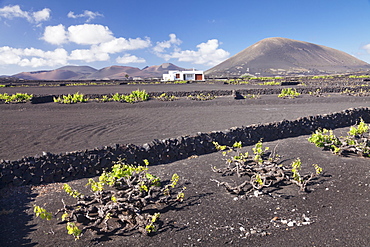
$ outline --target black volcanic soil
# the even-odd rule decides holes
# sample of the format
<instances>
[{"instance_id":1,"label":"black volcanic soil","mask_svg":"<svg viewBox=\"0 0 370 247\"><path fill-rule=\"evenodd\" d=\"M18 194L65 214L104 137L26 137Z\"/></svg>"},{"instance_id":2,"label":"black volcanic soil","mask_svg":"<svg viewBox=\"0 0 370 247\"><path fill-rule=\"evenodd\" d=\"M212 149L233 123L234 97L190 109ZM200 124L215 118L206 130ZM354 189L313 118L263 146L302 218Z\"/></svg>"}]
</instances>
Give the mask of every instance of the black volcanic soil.
<instances>
[{"instance_id":1,"label":"black volcanic soil","mask_svg":"<svg viewBox=\"0 0 370 247\"><path fill-rule=\"evenodd\" d=\"M69 200L58 183L34 187L26 186L2 190L0 194L0 242L2 246L179 246L367 246L370 242L369 189L370 183L369 160L355 156L341 157L323 151L307 142L308 135L265 143L270 149L277 145L276 152L282 156L282 163L289 165L293 159L299 157L309 170L312 163L318 163L324 170L324 175L308 185L309 193L298 193L297 186L282 186L257 197L235 198L209 179L221 179L218 174L212 173L210 165L220 167L225 164L220 153L205 155L168 164L150 167L152 173L166 179L176 172L182 177L187 188L185 201L174 209L162 212L163 227L151 238L135 232L124 235L94 236L88 233L80 240L75 242L65 231L65 225L50 221L43 221L33 216L32 205L37 204L54 212L62 206L61 199ZM116 143L129 143L142 144L153 140L216 130L223 130L235 126L295 119L299 117L336 112L353 107L370 107L369 97L354 97L339 95L317 99L306 95L293 100L279 99L275 94L258 99L235 100L230 97L222 97L209 101L193 101L182 99L172 102L150 101L131 105L119 103L92 103L69 105L50 103L34 105L30 104L0 105L0 119L2 126L0 130L0 159L17 159L47 151L57 153L91 148ZM85 190L86 179L69 182L73 188ZM283 220L300 222L307 217L309 223L303 226L282 224ZM338 134L344 134L348 128L334 130ZM166 90L166 86L162 86L161 90Z\"/></svg>"},{"instance_id":2,"label":"black volcanic soil","mask_svg":"<svg viewBox=\"0 0 370 247\"><path fill-rule=\"evenodd\" d=\"M53 103L37 104L0 104L0 121L2 125L0 129L0 159L18 159L24 156L31 156L45 152L59 153L121 143L143 144L156 139L161 139L225 129L236 126L244 126L252 124L280 121L284 119L291 120L301 117L318 114L324 114L356 107L364 107L369 106L369 97L356 97L333 94L329 97L322 97L318 98L305 95L295 99L280 99L275 95L262 95L260 99L253 99L235 100L231 97L220 97L210 101L194 101L186 99L182 99L170 102L164 102L156 100L135 104L108 102L110 103L90 103L66 105ZM118 87L63 87L61 88L54 88L54 92L73 93L78 91L85 93L112 93ZM165 85L161 86L149 85L139 87L148 91L172 91L178 89L192 91L197 89L196 85ZM14 93L18 90L34 94L38 91L51 93L52 88L31 88L9 88ZM136 90L133 86L120 86L120 93ZM200 90L210 89L210 85L199 85ZM0 88L0 92L7 89ZM222 85L223 89L228 88Z\"/></svg>"}]
</instances>

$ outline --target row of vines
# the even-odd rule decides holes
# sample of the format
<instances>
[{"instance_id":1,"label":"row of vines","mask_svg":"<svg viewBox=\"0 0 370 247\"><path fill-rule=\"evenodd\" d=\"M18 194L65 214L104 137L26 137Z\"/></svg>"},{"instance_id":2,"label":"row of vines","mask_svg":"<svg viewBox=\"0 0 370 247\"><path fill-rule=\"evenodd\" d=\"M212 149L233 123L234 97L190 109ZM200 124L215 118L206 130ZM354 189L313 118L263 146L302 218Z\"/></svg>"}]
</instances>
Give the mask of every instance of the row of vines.
<instances>
[{"instance_id":1,"label":"row of vines","mask_svg":"<svg viewBox=\"0 0 370 247\"><path fill-rule=\"evenodd\" d=\"M144 165L136 166L127 164L122 160L118 160L109 171L104 171L100 177L96 180L89 178L87 185L91 190L91 194L83 195L66 184L64 186L64 191L77 200L74 205L66 205L63 200L63 207L54 214L56 216L60 215L59 221L66 224L67 232L77 240L87 231L102 233L111 231L120 232L130 232L136 230L144 234L152 234L158 230L161 212L164 207L173 206L186 200L185 193L186 188L181 182L179 175L174 174L169 181L164 181L155 175L149 172L149 161L143 160ZM242 142L235 142L231 147L212 142L216 149L221 152L225 160L225 167L211 167L210 171L220 174L220 179L211 179L211 181L224 188L228 193L247 198L249 194L263 193L265 188L290 185L291 184L298 186L299 191L306 192L307 186L313 183L313 179L323 173L323 169L317 164L312 164L311 172L303 174L302 169L303 164L300 158L295 158L291 164L286 165L279 161L281 157L268 147L264 147L261 139L249 152L242 151ZM352 126L345 137L338 137L334 135L332 130L319 129L309 137L308 141L325 150L331 150L334 154L343 155L354 153L364 157L370 158L370 141L369 126L361 119L357 126ZM35 215L50 221L53 218L53 214L35 204L34 209ZM236 185L223 181L224 176L238 176L240 183ZM153 209L150 205L157 205Z\"/></svg>"}]
</instances>

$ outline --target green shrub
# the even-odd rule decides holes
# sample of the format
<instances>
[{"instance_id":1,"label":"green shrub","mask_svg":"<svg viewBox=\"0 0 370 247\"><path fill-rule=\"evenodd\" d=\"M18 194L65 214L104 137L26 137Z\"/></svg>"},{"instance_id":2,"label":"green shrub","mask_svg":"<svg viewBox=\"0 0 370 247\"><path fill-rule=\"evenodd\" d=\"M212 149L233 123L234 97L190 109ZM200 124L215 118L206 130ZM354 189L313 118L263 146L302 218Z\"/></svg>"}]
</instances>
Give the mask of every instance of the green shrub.
<instances>
[{"instance_id":1,"label":"green shrub","mask_svg":"<svg viewBox=\"0 0 370 247\"><path fill-rule=\"evenodd\" d=\"M258 85L279 85L282 83L273 81L267 81L269 82L258 83Z\"/></svg>"},{"instance_id":2,"label":"green shrub","mask_svg":"<svg viewBox=\"0 0 370 247\"><path fill-rule=\"evenodd\" d=\"M260 94L249 94L245 97L247 98L252 99L257 99L261 98Z\"/></svg>"},{"instance_id":3,"label":"green shrub","mask_svg":"<svg viewBox=\"0 0 370 247\"><path fill-rule=\"evenodd\" d=\"M298 158L292 162L291 167L291 171L292 173L291 178L292 176L291 181L296 184L300 187L301 191L304 191L306 186L307 186L307 183L311 180L317 175L321 174L323 170L323 169L316 164L311 165L315 168L315 173L312 173L308 175L302 176L300 173L302 163L300 159Z\"/></svg>"},{"instance_id":4,"label":"green shrub","mask_svg":"<svg viewBox=\"0 0 370 247\"><path fill-rule=\"evenodd\" d=\"M90 100L83 95L78 92L72 95L70 94L66 95L62 95L62 97L54 98L54 102L59 103L66 104L83 103L89 101L87 100Z\"/></svg>"},{"instance_id":5,"label":"green shrub","mask_svg":"<svg viewBox=\"0 0 370 247\"><path fill-rule=\"evenodd\" d=\"M118 102L123 102L124 100L125 95L117 93L116 93L112 96L112 100Z\"/></svg>"},{"instance_id":6,"label":"green shrub","mask_svg":"<svg viewBox=\"0 0 370 247\"><path fill-rule=\"evenodd\" d=\"M76 199L78 203L71 205L66 205L63 200L64 207L58 210L56 214L62 213L61 219L62 223L66 223L67 232L77 240L87 231L91 231L100 233L104 232L125 233L138 229L142 234L150 234L156 231L159 226L159 221L161 205L169 205L174 206L179 202L183 201L185 188L179 189L178 183L180 179L177 174L173 174L171 180L167 182L163 182L156 176L148 172L148 161L144 160L145 166L140 166L128 165L121 160L115 162L111 170L103 172L97 181L90 178L87 185L91 190L91 195L83 195L66 184L64 186L65 192ZM35 206L34 210L36 215L49 220L52 214L47 212L45 209ZM117 221L121 222L118 227Z\"/></svg>"},{"instance_id":7,"label":"green shrub","mask_svg":"<svg viewBox=\"0 0 370 247\"><path fill-rule=\"evenodd\" d=\"M162 93L160 96L154 97L157 99L163 101L173 101L179 98L175 97L177 96L171 95L167 95L166 93Z\"/></svg>"},{"instance_id":8,"label":"green shrub","mask_svg":"<svg viewBox=\"0 0 370 247\"><path fill-rule=\"evenodd\" d=\"M125 97L124 100L129 103L133 103L142 101L146 101L149 100L150 97L148 93L147 94L145 90L134 90L136 91L132 91L131 94Z\"/></svg>"},{"instance_id":9,"label":"green shrub","mask_svg":"<svg viewBox=\"0 0 370 247\"><path fill-rule=\"evenodd\" d=\"M341 145L342 144L338 137L337 137L334 135L332 130L328 130L324 128L325 129L319 129L314 132L308 139L309 142L313 143L318 147L333 149L334 151L334 148Z\"/></svg>"},{"instance_id":10,"label":"green shrub","mask_svg":"<svg viewBox=\"0 0 370 247\"><path fill-rule=\"evenodd\" d=\"M189 82L185 80L176 80L172 83L175 84L186 84Z\"/></svg>"},{"instance_id":11,"label":"green shrub","mask_svg":"<svg viewBox=\"0 0 370 247\"><path fill-rule=\"evenodd\" d=\"M370 91L365 90L361 89L358 91L347 89L344 90L340 93L343 94L350 96L360 96L358 97L368 96L370 95Z\"/></svg>"},{"instance_id":12,"label":"green shrub","mask_svg":"<svg viewBox=\"0 0 370 247\"><path fill-rule=\"evenodd\" d=\"M67 83L66 86L86 86L90 84L85 82L81 82L79 83Z\"/></svg>"},{"instance_id":13,"label":"green shrub","mask_svg":"<svg viewBox=\"0 0 370 247\"><path fill-rule=\"evenodd\" d=\"M250 82L248 77L244 77L246 78L236 79L230 79L225 82L227 84L241 85L242 84L249 84Z\"/></svg>"},{"instance_id":14,"label":"green shrub","mask_svg":"<svg viewBox=\"0 0 370 247\"><path fill-rule=\"evenodd\" d=\"M294 98L302 94L300 94L300 93L295 90L297 89L288 88L284 88L278 96L278 97L283 98Z\"/></svg>"},{"instance_id":15,"label":"green shrub","mask_svg":"<svg viewBox=\"0 0 370 247\"><path fill-rule=\"evenodd\" d=\"M369 125L366 124L363 119L360 119L360 123L356 126L351 126L349 131L348 134L354 137L358 137L362 136L368 132L369 132Z\"/></svg>"},{"instance_id":16,"label":"green shrub","mask_svg":"<svg viewBox=\"0 0 370 247\"><path fill-rule=\"evenodd\" d=\"M232 194L245 195L260 191L265 187L269 187L280 184L280 182L284 181L284 183L293 183L300 187L300 191L305 191L308 183L311 180L322 172L322 168L315 164L313 165L316 171L317 172L304 175L300 175L301 166L301 162L299 158L294 161L291 165L291 169L283 166L279 161L280 156L272 152L267 158L268 147L263 147L262 141L259 141L252 150L254 155L252 158L248 152L242 152L238 150L242 147L241 141L234 143L233 147L222 146L216 142L212 142L217 150L222 151L222 155L226 157L226 167L219 169L212 166L212 170L217 173L221 173L222 176L231 176L235 174L239 177L240 182L238 185L234 186L228 182L224 182L213 179L212 180L220 186L224 186L227 191Z\"/></svg>"},{"instance_id":17,"label":"green shrub","mask_svg":"<svg viewBox=\"0 0 370 247\"><path fill-rule=\"evenodd\" d=\"M6 104L7 103L23 103L27 102L31 100L33 96L32 94L30 95L26 93L19 93L8 95L10 94L5 93L4 94L0 94L0 100L4 100Z\"/></svg>"},{"instance_id":18,"label":"green shrub","mask_svg":"<svg viewBox=\"0 0 370 247\"><path fill-rule=\"evenodd\" d=\"M108 102L114 100L112 98L107 95L104 95L100 98L96 98L95 100L99 102Z\"/></svg>"},{"instance_id":19,"label":"green shrub","mask_svg":"<svg viewBox=\"0 0 370 247\"><path fill-rule=\"evenodd\" d=\"M321 93L321 89L317 88L319 89L316 89L315 91L311 91L307 93L311 96L319 97L323 96L322 91Z\"/></svg>"},{"instance_id":20,"label":"green shrub","mask_svg":"<svg viewBox=\"0 0 370 247\"><path fill-rule=\"evenodd\" d=\"M333 79L334 77L330 75L325 75L321 76L312 76L311 79Z\"/></svg>"},{"instance_id":21,"label":"green shrub","mask_svg":"<svg viewBox=\"0 0 370 247\"><path fill-rule=\"evenodd\" d=\"M147 94L145 90L137 90L133 91L128 95L121 94L117 93L112 96L112 100L118 102L124 102L133 103L145 101L149 100L150 97L148 93Z\"/></svg>"},{"instance_id":22,"label":"green shrub","mask_svg":"<svg viewBox=\"0 0 370 247\"><path fill-rule=\"evenodd\" d=\"M47 210L43 208L38 206L34 205L34 212L37 218L38 217L39 217L43 219L50 220L52 219L52 214L46 211Z\"/></svg>"},{"instance_id":23,"label":"green shrub","mask_svg":"<svg viewBox=\"0 0 370 247\"><path fill-rule=\"evenodd\" d=\"M370 78L370 75L350 75L349 78Z\"/></svg>"},{"instance_id":24,"label":"green shrub","mask_svg":"<svg viewBox=\"0 0 370 247\"><path fill-rule=\"evenodd\" d=\"M216 97L210 94L206 94L200 93L201 94L192 95L188 95L188 99L201 101L212 100L216 98Z\"/></svg>"},{"instance_id":25,"label":"green shrub","mask_svg":"<svg viewBox=\"0 0 370 247\"><path fill-rule=\"evenodd\" d=\"M256 78L252 78L250 79L263 80L272 80L279 79L283 79L283 77L254 77Z\"/></svg>"},{"instance_id":26,"label":"green shrub","mask_svg":"<svg viewBox=\"0 0 370 247\"><path fill-rule=\"evenodd\" d=\"M348 136L344 137L338 137L334 135L332 130L322 129L324 130L316 130L308 139L308 141L314 144L318 147L324 148L324 150L330 150L334 153L339 155L345 152L359 154L365 157L370 157L369 126L361 119L359 124L356 126L352 126L348 132Z\"/></svg>"}]
</instances>

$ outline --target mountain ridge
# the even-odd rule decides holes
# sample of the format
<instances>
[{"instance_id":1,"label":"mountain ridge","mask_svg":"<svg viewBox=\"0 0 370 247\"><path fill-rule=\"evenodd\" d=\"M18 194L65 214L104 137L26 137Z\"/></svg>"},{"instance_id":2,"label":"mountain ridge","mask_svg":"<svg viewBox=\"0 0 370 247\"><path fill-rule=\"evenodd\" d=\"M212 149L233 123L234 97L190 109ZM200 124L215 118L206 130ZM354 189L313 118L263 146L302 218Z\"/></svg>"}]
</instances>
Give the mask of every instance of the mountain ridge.
<instances>
[{"instance_id":1,"label":"mountain ridge","mask_svg":"<svg viewBox=\"0 0 370 247\"><path fill-rule=\"evenodd\" d=\"M112 65L101 69L96 69L92 67L88 66L79 66L69 65L65 66L52 70L47 70L26 72L22 72L11 76L16 78L28 80L100 80L123 79L138 77L143 78L162 78L163 73L168 73L168 70L187 70L171 63L163 63L165 64L151 66L147 66L142 69L136 67Z\"/></svg>"},{"instance_id":2,"label":"mountain ridge","mask_svg":"<svg viewBox=\"0 0 370 247\"><path fill-rule=\"evenodd\" d=\"M328 47L307 42L278 37L264 39L255 43L221 63L205 71L205 74L210 77L239 76L245 74L266 76L289 75L306 75L329 74L355 72L364 69L370 69L370 64L360 60L344 52Z\"/></svg>"},{"instance_id":3,"label":"mountain ridge","mask_svg":"<svg viewBox=\"0 0 370 247\"><path fill-rule=\"evenodd\" d=\"M205 71L205 75L209 78L232 77L239 77L244 75L259 76L296 76L351 73L370 70L370 64L358 59L353 56L342 51L321 45L302 41L278 37L273 37L261 40L241 51L228 59L213 67ZM54 70L25 72L16 74L10 77L29 80L109 80L116 79L120 80L137 77L142 78L162 78L162 75L170 70L188 70L169 63L164 63L160 65L147 66L142 69L135 67L114 65L98 69L88 66L79 66L67 65Z\"/></svg>"}]
</instances>

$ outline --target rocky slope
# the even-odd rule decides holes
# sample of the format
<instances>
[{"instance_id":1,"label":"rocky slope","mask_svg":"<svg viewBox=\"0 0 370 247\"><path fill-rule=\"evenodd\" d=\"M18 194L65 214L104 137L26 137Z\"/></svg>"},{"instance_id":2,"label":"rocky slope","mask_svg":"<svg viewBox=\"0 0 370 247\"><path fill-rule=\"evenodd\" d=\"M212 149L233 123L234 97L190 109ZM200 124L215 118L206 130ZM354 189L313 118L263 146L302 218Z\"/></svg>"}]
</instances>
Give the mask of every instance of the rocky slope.
<instances>
[{"instance_id":1,"label":"rocky slope","mask_svg":"<svg viewBox=\"0 0 370 247\"><path fill-rule=\"evenodd\" d=\"M211 77L217 77L240 76L244 74L248 74L260 76L293 75L308 75L327 74L344 73L370 69L370 65L344 52L331 48L311 43L284 38L266 38L252 45L218 65L206 71L205 74Z\"/></svg>"}]
</instances>

